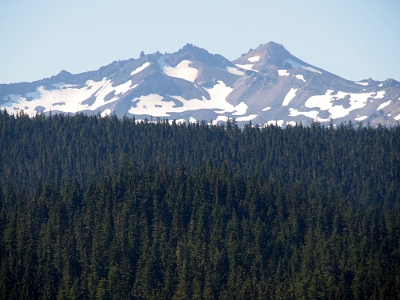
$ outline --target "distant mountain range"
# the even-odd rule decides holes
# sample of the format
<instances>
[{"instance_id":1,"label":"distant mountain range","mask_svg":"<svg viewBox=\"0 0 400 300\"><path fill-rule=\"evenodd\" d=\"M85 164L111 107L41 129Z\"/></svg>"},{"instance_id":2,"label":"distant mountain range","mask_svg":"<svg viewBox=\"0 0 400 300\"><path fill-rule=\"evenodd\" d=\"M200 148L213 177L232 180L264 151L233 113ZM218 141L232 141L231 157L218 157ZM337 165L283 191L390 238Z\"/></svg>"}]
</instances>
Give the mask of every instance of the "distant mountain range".
<instances>
[{"instance_id":1,"label":"distant mountain range","mask_svg":"<svg viewBox=\"0 0 400 300\"><path fill-rule=\"evenodd\" d=\"M29 83L0 84L0 107L12 114L21 111L31 116L37 113L77 113L125 116L151 120L162 119L190 122L206 121L216 123L234 118L240 126L250 121L261 126L272 123L282 126L299 123L309 125L313 120L328 124L332 121L336 125L347 121L368 123L372 126L381 125L396 125L400 119L400 82L390 79L381 82L368 79L357 82L349 81L303 61L289 53L283 46L270 41L250 51L234 61L230 61L219 54L212 54L204 49L188 44L173 54L165 53L141 54L140 58L114 62L95 71L73 74L63 70L56 76Z\"/></svg>"}]
</instances>

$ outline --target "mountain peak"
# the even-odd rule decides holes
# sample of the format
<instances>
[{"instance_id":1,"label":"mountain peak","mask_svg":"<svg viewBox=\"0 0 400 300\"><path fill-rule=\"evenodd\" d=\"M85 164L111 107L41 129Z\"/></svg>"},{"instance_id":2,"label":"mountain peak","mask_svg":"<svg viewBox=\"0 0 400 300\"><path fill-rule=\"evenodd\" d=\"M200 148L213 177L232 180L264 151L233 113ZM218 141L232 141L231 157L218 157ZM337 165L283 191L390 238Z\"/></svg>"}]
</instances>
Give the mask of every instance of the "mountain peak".
<instances>
[{"instance_id":1,"label":"mountain peak","mask_svg":"<svg viewBox=\"0 0 400 300\"><path fill-rule=\"evenodd\" d=\"M61 72L56 75L51 77L52 78L56 78L60 80L66 80L72 77L73 75L69 72L65 70L62 70Z\"/></svg>"},{"instance_id":2,"label":"mountain peak","mask_svg":"<svg viewBox=\"0 0 400 300\"><path fill-rule=\"evenodd\" d=\"M65 70L63 70L56 76L62 76L71 75L71 73Z\"/></svg>"},{"instance_id":3,"label":"mountain peak","mask_svg":"<svg viewBox=\"0 0 400 300\"><path fill-rule=\"evenodd\" d=\"M249 56L253 56L257 55L260 56L264 56L273 61L280 62L286 59L290 58L291 54L283 47L283 45L273 42L267 42L269 43L259 45L258 47L253 50L249 51L247 55Z\"/></svg>"},{"instance_id":4,"label":"mountain peak","mask_svg":"<svg viewBox=\"0 0 400 300\"><path fill-rule=\"evenodd\" d=\"M169 53L165 55L166 59L171 65L175 66L183 60L188 60L192 62L196 61L225 68L224 65L232 65L229 61L222 56L217 54L212 54L203 48L201 48L189 43L188 43L182 48L174 53L169 54Z\"/></svg>"},{"instance_id":5,"label":"mountain peak","mask_svg":"<svg viewBox=\"0 0 400 300\"><path fill-rule=\"evenodd\" d=\"M180 50L190 51L196 49L202 49L190 43L188 43Z\"/></svg>"},{"instance_id":6,"label":"mountain peak","mask_svg":"<svg viewBox=\"0 0 400 300\"><path fill-rule=\"evenodd\" d=\"M196 120L213 120L217 123L233 118L240 123L251 121L261 125L276 124L283 126L290 124L309 124L313 119L323 123L333 120L336 125L349 120L356 122L368 122L373 125L384 121L386 125L396 124L400 119L400 83L394 80L380 82L368 79L355 82L346 80L301 60L288 52L282 45L275 42L269 42L252 49L233 62L218 54L213 54L204 49L188 43L175 53L140 54L141 58L114 62L97 70L74 75L64 70L52 77L31 83L20 83L9 85L2 85L0 91L0 109L6 109L10 112L22 110L29 114L54 112L73 113L80 111L90 114L102 113L107 115L114 113L118 116L129 114L139 118L162 117L189 122Z\"/></svg>"},{"instance_id":7,"label":"mountain peak","mask_svg":"<svg viewBox=\"0 0 400 300\"><path fill-rule=\"evenodd\" d=\"M263 65L265 64L274 65L278 67L282 67L287 59L293 59L294 57L280 44L271 41L265 44L260 44L256 49L250 49L247 53L243 55L239 58L234 61L235 63L244 64L248 63L249 60L251 62L256 60L258 65Z\"/></svg>"},{"instance_id":8,"label":"mountain peak","mask_svg":"<svg viewBox=\"0 0 400 300\"><path fill-rule=\"evenodd\" d=\"M288 52L284 47L282 44L279 44L275 42L271 41L265 44L260 44L255 50L273 51L280 52Z\"/></svg>"},{"instance_id":9,"label":"mountain peak","mask_svg":"<svg viewBox=\"0 0 400 300\"><path fill-rule=\"evenodd\" d=\"M184 47L177 51L179 52L175 53L180 55L186 53L190 53L196 55L211 55L208 51L202 48L201 48L189 43L187 43Z\"/></svg>"}]
</instances>

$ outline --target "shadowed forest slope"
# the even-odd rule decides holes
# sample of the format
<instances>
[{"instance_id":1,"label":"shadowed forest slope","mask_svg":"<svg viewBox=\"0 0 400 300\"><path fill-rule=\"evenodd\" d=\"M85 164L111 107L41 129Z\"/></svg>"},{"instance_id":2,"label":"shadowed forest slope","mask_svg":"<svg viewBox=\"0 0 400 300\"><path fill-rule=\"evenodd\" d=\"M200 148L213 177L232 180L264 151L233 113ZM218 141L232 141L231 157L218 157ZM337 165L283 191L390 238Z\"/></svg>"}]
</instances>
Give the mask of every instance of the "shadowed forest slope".
<instances>
[{"instance_id":1,"label":"shadowed forest slope","mask_svg":"<svg viewBox=\"0 0 400 300\"><path fill-rule=\"evenodd\" d=\"M315 122L309 127L298 126L255 128L250 125L241 130L231 121L222 126L212 126L205 123L185 125L170 124L165 121L135 123L134 119L110 117L64 116L38 117L12 116L2 111L0 115L0 299L312 299L360 299L371 298L398 299L400 291L400 127L372 128L345 124L337 128L321 126Z\"/></svg>"}]
</instances>

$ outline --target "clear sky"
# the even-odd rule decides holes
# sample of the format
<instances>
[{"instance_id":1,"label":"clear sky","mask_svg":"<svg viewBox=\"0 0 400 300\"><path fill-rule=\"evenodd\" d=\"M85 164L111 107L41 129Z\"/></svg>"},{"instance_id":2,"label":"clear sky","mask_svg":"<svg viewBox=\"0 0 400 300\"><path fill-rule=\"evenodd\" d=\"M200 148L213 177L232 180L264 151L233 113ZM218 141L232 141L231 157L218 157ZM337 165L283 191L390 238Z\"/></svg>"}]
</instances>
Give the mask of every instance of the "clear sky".
<instances>
[{"instance_id":1,"label":"clear sky","mask_svg":"<svg viewBox=\"0 0 400 300\"><path fill-rule=\"evenodd\" d=\"M202 0L198 1L186 0L111 0L0 0L0 83L32 81L55 75L64 70L74 73L95 70L116 60L138 58L142 50L146 53L177 51L187 43L191 43L212 53L220 54L230 59L235 59L250 49L271 41L279 43L295 56L311 64L350 80L359 80L371 77L376 80L392 78L400 81L400 0L262 0Z\"/></svg>"}]
</instances>

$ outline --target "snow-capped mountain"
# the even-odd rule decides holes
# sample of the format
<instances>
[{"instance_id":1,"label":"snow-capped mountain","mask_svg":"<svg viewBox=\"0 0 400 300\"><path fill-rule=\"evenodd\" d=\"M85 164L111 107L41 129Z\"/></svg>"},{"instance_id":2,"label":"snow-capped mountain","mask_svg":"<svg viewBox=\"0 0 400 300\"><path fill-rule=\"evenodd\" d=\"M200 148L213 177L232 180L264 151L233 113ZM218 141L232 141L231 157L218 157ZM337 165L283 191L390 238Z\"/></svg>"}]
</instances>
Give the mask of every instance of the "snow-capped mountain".
<instances>
[{"instance_id":1,"label":"snow-capped mountain","mask_svg":"<svg viewBox=\"0 0 400 300\"><path fill-rule=\"evenodd\" d=\"M303 61L292 55L281 45L270 42L250 51L232 62L220 55L211 54L205 50L188 44L175 53L140 55L140 58L114 62L96 71L74 74L64 71L55 76L30 83L0 84L0 107L11 113L22 111L31 116L37 113L77 113L125 116L135 116L136 120L157 118L189 122L194 122L203 120L217 122L234 118L240 126L251 120L253 124L263 125L272 123L284 126L297 123L308 124L313 120L337 124L348 121L387 125L396 125L400 119L400 83L392 79L381 82L370 79L357 82L349 81Z\"/></svg>"}]
</instances>

